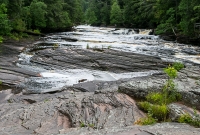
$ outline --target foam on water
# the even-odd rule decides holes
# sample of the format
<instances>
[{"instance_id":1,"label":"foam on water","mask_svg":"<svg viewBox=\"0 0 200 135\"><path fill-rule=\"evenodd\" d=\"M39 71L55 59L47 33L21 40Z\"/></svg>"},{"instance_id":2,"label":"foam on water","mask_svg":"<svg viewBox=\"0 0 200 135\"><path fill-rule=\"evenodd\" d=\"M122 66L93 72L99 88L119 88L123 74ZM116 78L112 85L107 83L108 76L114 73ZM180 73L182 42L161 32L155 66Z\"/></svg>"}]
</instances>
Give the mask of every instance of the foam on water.
<instances>
[{"instance_id":1,"label":"foam on water","mask_svg":"<svg viewBox=\"0 0 200 135\"><path fill-rule=\"evenodd\" d=\"M115 81L121 79L138 77L142 76L146 76L151 75L155 73L158 73L158 71L138 72L121 73L119 74L103 71L92 70L84 69L70 69L68 70L60 70L54 71L42 72L39 74L43 77L37 78L39 77L34 77L27 79L25 83L26 87L29 91L33 91L37 93L41 93L50 92L62 89L62 87L67 86L72 86L79 83L79 80L86 80L83 82L92 81Z\"/></svg>"},{"instance_id":2,"label":"foam on water","mask_svg":"<svg viewBox=\"0 0 200 135\"><path fill-rule=\"evenodd\" d=\"M52 45L59 45L56 47L68 48L68 47L72 48L73 47L85 49L89 46L91 48L109 48L115 50L145 54L149 55L158 56L166 60L172 61L176 61L176 59L188 60L200 64L200 55L189 55L185 53L181 53L183 48L191 48L197 51L197 48L186 45L178 44L170 42L166 42L162 40L160 40L158 36L152 35L148 35L151 30L141 30L138 35L133 29L120 29L100 27L94 27L83 25L81 25L73 28L76 30L73 32L63 32L52 35L48 35L39 42L35 44L36 48L49 47L55 47ZM75 84L79 83L79 80L86 79L86 81L115 81L120 79L137 77L142 76L147 76L157 72L158 71L138 72L131 72L118 74L110 72L93 70L85 69L71 69L59 70L55 69L53 70L49 70L44 67L37 65L33 65L30 61L33 55L25 53L21 53L19 56L19 60L20 62L16 64L22 68L33 71L40 72L41 76L40 78L36 77L28 78L25 84L27 89L35 91L36 90L40 92L43 91L43 92L59 90L64 86L71 86ZM170 52L172 49L175 53L175 55L171 55L167 53L162 53L166 51ZM44 44L49 44L49 46L41 46ZM69 40L72 39L72 41Z\"/></svg>"}]
</instances>

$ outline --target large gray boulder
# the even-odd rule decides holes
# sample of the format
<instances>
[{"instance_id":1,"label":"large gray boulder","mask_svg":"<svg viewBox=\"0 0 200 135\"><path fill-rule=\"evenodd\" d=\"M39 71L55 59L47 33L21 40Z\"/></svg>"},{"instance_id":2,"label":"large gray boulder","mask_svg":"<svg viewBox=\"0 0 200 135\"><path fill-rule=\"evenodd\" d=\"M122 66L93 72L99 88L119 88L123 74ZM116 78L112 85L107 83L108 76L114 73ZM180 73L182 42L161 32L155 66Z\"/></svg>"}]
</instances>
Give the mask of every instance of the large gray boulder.
<instances>
[{"instance_id":1,"label":"large gray boulder","mask_svg":"<svg viewBox=\"0 0 200 135\"><path fill-rule=\"evenodd\" d=\"M184 115L190 115L192 119L193 118L195 120L199 119L200 117L200 112L194 108L189 107L179 103L173 103L169 105L168 104L169 112L169 118L174 122L178 122L179 118Z\"/></svg>"},{"instance_id":2,"label":"large gray boulder","mask_svg":"<svg viewBox=\"0 0 200 135\"><path fill-rule=\"evenodd\" d=\"M167 66L170 63L162 61L159 57L156 57L144 55L132 53L119 51L108 49L76 49L58 48L56 49L47 49L38 51L32 58L31 61L32 63L39 64L46 66L50 68L58 68L64 69L62 68L81 69L83 68L97 70L109 71L117 73L128 72L139 72L153 70L159 70Z\"/></svg>"},{"instance_id":3,"label":"large gray boulder","mask_svg":"<svg viewBox=\"0 0 200 135\"><path fill-rule=\"evenodd\" d=\"M176 87L177 91L182 95L182 101L187 104L191 105L191 106L197 108L195 109L200 109L200 69L199 67L189 66L182 70L178 73L178 77L174 80ZM161 91L167 80L167 76L163 74L163 75L150 76L146 77L132 79L131 81L124 83L119 86L119 91L128 95L134 98L137 98L144 99L148 93L155 91Z\"/></svg>"}]
</instances>

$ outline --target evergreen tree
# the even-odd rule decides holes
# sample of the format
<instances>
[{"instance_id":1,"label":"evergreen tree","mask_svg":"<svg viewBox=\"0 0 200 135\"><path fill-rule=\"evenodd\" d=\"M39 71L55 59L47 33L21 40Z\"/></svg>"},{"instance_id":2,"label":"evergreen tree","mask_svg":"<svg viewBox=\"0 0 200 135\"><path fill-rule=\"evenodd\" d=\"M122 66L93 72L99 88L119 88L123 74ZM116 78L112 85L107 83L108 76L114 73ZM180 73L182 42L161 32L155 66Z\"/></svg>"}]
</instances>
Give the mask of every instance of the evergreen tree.
<instances>
[{"instance_id":1,"label":"evergreen tree","mask_svg":"<svg viewBox=\"0 0 200 135\"><path fill-rule=\"evenodd\" d=\"M45 28L46 26L46 20L45 18L47 6L44 2L38 2L35 0L31 3L30 7L30 11L32 20L32 26L37 29Z\"/></svg>"},{"instance_id":2,"label":"evergreen tree","mask_svg":"<svg viewBox=\"0 0 200 135\"><path fill-rule=\"evenodd\" d=\"M101 9L101 14L100 14L102 19L101 22L102 24L107 25L110 23L110 11L109 7L107 3L104 3L103 7Z\"/></svg>"},{"instance_id":3,"label":"evergreen tree","mask_svg":"<svg viewBox=\"0 0 200 135\"><path fill-rule=\"evenodd\" d=\"M7 13L7 9L5 4L4 3L0 5L0 35L8 35L10 33L11 29L11 27L9 23L8 17L6 13Z\"/></svg>"},{"instance_id":4,"label":"evergreen tree","mask_svg":"<svg viewBox=\"0 0 200 135\"><path fill-rule=\"evenodd\" d=\"M117 0L114 0L112 6L111 5L110 19L110 23L114 25L118 25L122 23L123 19L121 10L119 5L118 4Z\"/></svg>"},{"instance_id":5,"label":"evergreen tree","mask_svg":"<svg viewBox=\"0 0 200 135\"><path fill-rule=\"evenodd\" d=\"M97 20L97 16L96 18L95 13L91 8L89 8L86 10L85 17L85 22L88 24L95 24Z\"/></svg>"}]
</instances>

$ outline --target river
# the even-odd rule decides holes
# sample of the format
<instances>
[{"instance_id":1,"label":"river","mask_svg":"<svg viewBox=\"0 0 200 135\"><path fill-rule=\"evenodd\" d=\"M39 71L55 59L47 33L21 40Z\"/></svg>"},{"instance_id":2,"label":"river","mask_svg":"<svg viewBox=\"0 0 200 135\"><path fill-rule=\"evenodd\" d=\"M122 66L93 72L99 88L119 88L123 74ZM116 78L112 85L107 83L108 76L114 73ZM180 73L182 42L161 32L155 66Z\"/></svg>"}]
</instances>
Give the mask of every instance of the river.
<instances>
[{"instance_id":1,"label":"river","mask_svg":"<svg viewBox=\"0 0 200 135\"><path fill-rule=\"evenodd\" d=\"M103 50L104 49L109 49L124 52L130 53L145 54L145 55L158 57L165 61L176 62L174 61L183 62L186 64L200 64L200 47L188 45L165 41L154 35L149 35L151 30L139 30L139 32L132 29L127 29L121 28L119 29L103 27L95 27L83 25L79 25L81 26L74 27L74 31L70 32L53 33L41 38L41 40L35 43L33 47L27 48L19 55L19 59L16 66L32 71L40 72L41 77L35 77L27 78L24 83L21 84L26 90L32 93L42 93L56 91L61 90L65 86L72 86L81 82L102 81L116 81L122 79L152 75L161 71L155 70L144 71L138 72L129 72L129 71L120 73L107 71L97 70L88 69L84 67L82 68L73 68L73 66L69 67L57 68L53 66L50 66L39 63L34 63L32 59L39 51L47 49L54 50L58 49L63 49L63 50L71 48L78 49L90 49L90 48Z\"/></svg>"}]
</instances>

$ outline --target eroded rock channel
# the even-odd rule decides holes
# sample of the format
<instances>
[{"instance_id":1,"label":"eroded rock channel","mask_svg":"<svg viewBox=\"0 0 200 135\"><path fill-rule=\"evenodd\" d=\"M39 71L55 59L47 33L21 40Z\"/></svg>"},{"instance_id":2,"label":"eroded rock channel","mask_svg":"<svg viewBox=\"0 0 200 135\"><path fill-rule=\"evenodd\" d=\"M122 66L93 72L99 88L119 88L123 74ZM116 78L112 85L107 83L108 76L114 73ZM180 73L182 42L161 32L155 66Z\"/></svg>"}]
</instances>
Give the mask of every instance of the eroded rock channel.
<instances>
[{"instance_id":1,"label":"eroded rock channel","mask_svg":"<svg viewBox=\"0 0 200 135\"><path fill-rule=\"evenodd\" d=\"M181 71L175 81L178 87L178 91L183 95L183 102L200 110L200 70L199 66L200 62L200 49L197 47L170 42L162 40L157 36L149 35L150 30L141 30L140 33L128 29L101 28L86 26L77 26L74 32L69 32L50 34L36 41L13 43L15 42L6 42L2 45L1 62L0 78L4 85L9 85L11 88L4 87L0 93L0 134L5 135L22 135L37 134L41 135L58 134L75 135L82 134L86 135L101 134L120 134L146 135L157 134L170 134L172 131L174 135L181 133L184 135L196 135L200 134L200 130L183 124L173 123L163 123L150 126L140 126L134 125L134 122L146 115L139 110L134 99L143 98L151 91L159 91L167 79L162 70L174 61L180 61L187 65L185 69ZM171 108L186 108L188 107L178 104L173 104ZM177 116L173 114L174 120Z\"/></svg>"}]
</instances>

